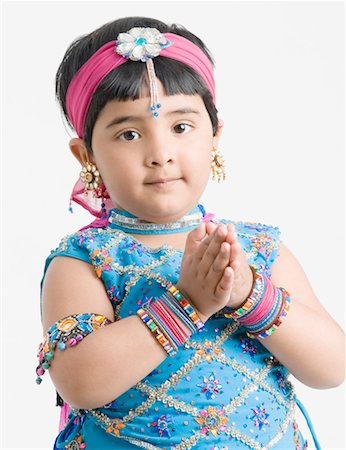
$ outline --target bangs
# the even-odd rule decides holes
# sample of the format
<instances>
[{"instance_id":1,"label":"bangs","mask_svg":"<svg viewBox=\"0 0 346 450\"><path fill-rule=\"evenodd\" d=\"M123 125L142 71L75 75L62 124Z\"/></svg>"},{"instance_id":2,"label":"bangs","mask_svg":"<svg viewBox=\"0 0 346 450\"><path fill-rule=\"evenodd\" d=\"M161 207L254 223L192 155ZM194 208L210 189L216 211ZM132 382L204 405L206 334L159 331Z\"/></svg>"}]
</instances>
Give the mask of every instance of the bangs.
<instances>
[{"instance_id":1,"label":"bangs","mask_svg":"<svg viewBox=\"0 0 346 450\"><path fill-rule=\"evenodd\" d=\"M109 73L100 84L92 99L86 118L84 132L86 136L90 136L90 139L86 139L87 146L91 149L92 130L99 114L104 107L109 101L114 100L126 101L130 99L135 100L140 98L144 88L149 88L147 74L146 64L144 63L129 60ZM154 61L155 72L157 77L161 82L166 95L170 96L179 94L192 95L199 94L203 99L205 104L213 104L212 94L209 91L200 75L188 66L181 62L170 58L157 56Z\"/></svg>"},{"instance_id":2,"label":"bangs","mask_svg":"<svg viewBox=\"0 0 346 450\"><path fill-rule=\"evenodd\" d=\"M142 88L149 88L148 82L146 64L133 61L129 61L110 72L100 84L91 102L90 109L94 106L94 101L98 102L103 96L105 100L126 100L130 99L135 100L141 97ZM166 95L173 95L182 94L191 95L198 94L204 97L209 92L200 75L191 68L180 62L166 57L156 57L154 61L154 65L157 78L161 81Z\"/></svg>"}]
</instances>

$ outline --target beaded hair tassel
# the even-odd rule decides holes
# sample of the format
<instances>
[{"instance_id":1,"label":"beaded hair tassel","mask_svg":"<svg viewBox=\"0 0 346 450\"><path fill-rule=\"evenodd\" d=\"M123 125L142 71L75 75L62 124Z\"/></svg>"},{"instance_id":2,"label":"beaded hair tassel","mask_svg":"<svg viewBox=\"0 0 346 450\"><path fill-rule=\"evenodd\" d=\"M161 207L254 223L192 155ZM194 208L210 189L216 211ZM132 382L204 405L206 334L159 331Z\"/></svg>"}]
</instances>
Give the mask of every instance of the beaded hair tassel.
<instances>
[{"instance_id":1,"label":"beaded hair tassel","mask_svg":"<svg viewBox=\"0 0 346 450\"><path fill-rule=\"evenodd\" d=\"M183 344L189 339L191 335L199 331L204 325L197 313L192 306L174 285L169 285L166 292L160 298L153 300L152 298L141 307L137 312L138 315L154 335L157 340L163 347L169 356L175 356L178 350L178 346Z\"/></svg>"},{"instance_id":2,"label":"beaded hair tassel","mask_svg":"<svg viewBox=\"0 0 346 450\"><path fill-rule=\"evenodd\" d=\"M104 316L92 313L86 313L82 314L75 314L64 318L53 324L48 330L42 342L39 346L38 352L39 364L36 369L37 378L35 383L39 384L43 381L41 377L50 366L55 352L57 348L62 351L69 347L73 347L80 343L86 336L95 331L106 326L112 322Z\"/></svg>"},{"instance_id":3,"label":"beaded hair tassel","mask_svg":"<svg viewBox=\"0 0 346 450\"><path fill-rule=\"evenodd\" d=\"M154 66L153 60L151 58L146 61L147 72L148 74L149 86L151 99L150 108L149 108L155 118L158 117L158 113L159 112L155 111L161 107L159 100L158 88L157 83L157 79Z\"/></svg>"},{"instance_id":4,"label":"beaded hair tassel","mask_svg":"<svg viewBox=\"0 0 346 450\"><path fill-rule=\"evenodd\" d=\"M268 277L260 273L250 264L253 275L253 286L249 297L236 309L226 313L225 316L236 320L246 327L248 337L264 339L272 334L280 325L287 315L291 302L290 294L282 287L276 288Z\"/></svg>"}]
</instances>

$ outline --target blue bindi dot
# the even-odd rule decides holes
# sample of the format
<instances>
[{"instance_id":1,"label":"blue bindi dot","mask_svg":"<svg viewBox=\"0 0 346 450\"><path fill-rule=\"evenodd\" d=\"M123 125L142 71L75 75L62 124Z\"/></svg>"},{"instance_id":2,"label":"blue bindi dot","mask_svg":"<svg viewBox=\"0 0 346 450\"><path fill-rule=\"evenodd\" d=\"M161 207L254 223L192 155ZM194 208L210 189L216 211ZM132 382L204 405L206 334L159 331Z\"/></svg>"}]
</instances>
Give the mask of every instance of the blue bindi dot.
<instances>
[{"instance_id":1,"label":"blue bindi dot","mask_svg":"<svg viewBox=\"0 0 346 450\"><path fill-rule=\"evenodd\" d=\"M153 115L154 117L158 117L159 114L156 112L154 112Z\"/></svg>"},{"instance_id":2,"label":"blue bindi dot","mask_svg":"<svg viewBox=\"0 0 346 450\"><path fill-rule=\"evenodd\" d=\"M156 106L156 108L159 108L157 109L161 108L161 104L158 103Z\"/></svg>"}]
</instances>

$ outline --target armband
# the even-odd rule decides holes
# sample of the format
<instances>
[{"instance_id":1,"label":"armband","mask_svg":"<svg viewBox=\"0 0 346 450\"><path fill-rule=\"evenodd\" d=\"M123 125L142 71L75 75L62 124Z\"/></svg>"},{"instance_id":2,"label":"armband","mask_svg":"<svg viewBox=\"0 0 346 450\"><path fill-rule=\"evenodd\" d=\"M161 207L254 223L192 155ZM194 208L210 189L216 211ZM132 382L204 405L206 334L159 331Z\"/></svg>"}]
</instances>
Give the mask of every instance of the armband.
<instances>
[{"instance_id":1,"label":"armband","mask_svg":"<svg viewBox=\"0 0 346 450\"><path fill-rule=\"evenodd\" d=\"M84 313L82 314L76 314L68 316L54 323L48 330L43 339L43 341L39 346L37 356L39 360L39 364L36 369L37 378L35 383L39 384L43 381L41 377L50 366L57 348L62 351L69 347L74 347L84 339L89 334L112 323L109 319L102 315L91 313Z\"/></svg>"}]
</instances>

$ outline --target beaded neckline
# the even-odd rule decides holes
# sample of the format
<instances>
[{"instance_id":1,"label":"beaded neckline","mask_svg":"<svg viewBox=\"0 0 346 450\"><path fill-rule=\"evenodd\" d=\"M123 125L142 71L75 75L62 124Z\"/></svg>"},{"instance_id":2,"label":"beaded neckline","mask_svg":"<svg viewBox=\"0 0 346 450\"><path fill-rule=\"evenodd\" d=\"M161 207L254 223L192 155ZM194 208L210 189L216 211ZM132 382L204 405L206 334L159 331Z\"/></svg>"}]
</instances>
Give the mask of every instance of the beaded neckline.
<instances>
[{"instance_id":1,"label":"beaded neckline","mask_svg":"<svg viewBox=\"0 0 346 450\"><path fill-rule=\"evenodd\" d=\"M187 214L175 222L161 224L149 222L139 218L128 212L119 210L114 208L109 212L109 227L129 233L142 234L170 234L190 231L198 227L205 215L205 211L202 205L199 205L194 208Z\"/></svg>"}]
</instances>

